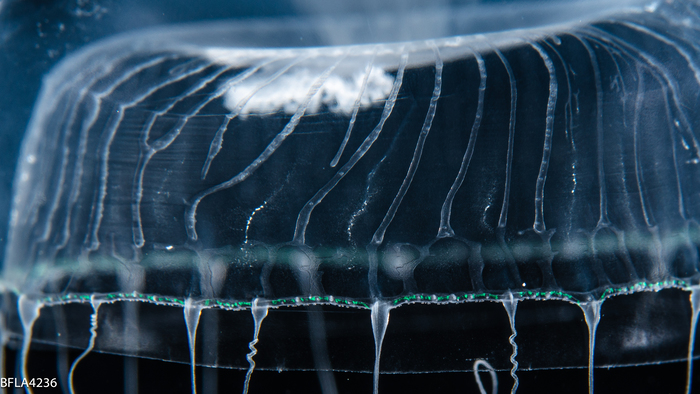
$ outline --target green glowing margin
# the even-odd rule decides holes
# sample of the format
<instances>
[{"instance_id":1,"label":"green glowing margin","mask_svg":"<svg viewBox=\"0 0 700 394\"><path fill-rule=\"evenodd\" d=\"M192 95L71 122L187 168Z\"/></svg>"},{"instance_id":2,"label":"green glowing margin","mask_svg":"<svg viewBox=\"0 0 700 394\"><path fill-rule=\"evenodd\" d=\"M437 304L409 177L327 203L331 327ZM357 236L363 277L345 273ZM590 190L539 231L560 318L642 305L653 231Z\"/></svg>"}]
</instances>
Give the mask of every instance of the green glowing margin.
<instances>
[{"instance_id":1,"label":"green glowing margin","mask_svg":"<svg viewBox=\"0 0 700 394\"><path fill-rule=\"evenodd\" d=\"M519 300L558 300L578 304L589 302L590 298L578 298L575 294L571 294L560 291L521 291L517 292L487 293L466 293L443 295L434 295L418 294L403 296L388 301L394 307L415 303L440 304L488 301L497 302L510 299L510 295ZM44 296L37 300L45 306L59 305L68 303L81 302L90 303L92 295L99 300L109 303L121 301L134 301L147 302L160 305L185 307L185 299L181 298L144 294L136 292L130 293L118 293L94 294L69 294ZM333 296L309 296L305 297L279 298L267 301L271 308L289 306L330 305L366 309L370 309L370 302L345 298L337 298ZM642 291L658 291L670 288L676 288L687 291L691 290L690 284L682 279L657 282L642 282L622 287L606 289L599 298L601 301L614 296L634 293ZM229 310L236 310L251 309L252 301L224 301L216 299L199 299L194 302L206 308L217 308ZM579 293L583 295L588 293Z\"/></svg>"}]
</instances>

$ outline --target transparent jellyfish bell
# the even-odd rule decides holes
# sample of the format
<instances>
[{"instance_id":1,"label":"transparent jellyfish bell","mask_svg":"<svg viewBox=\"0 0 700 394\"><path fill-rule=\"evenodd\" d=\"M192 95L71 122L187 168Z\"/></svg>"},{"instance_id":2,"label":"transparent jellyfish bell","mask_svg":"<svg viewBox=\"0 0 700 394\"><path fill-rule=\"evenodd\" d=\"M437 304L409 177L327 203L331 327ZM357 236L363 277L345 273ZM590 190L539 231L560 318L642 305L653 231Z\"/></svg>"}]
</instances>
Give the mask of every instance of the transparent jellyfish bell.
<instances>
[{"instance_id":1,"label":"transparent jellyfish bell","mask_svg":"<svg viewBox=\"0 0 700 394\"><path fill-rule=\"evenodd\" d=\"M30 347L39 342L84 350L64 370L65 387L92 351L192 364L193 383L196 365L243 370L241 389L255 391L255 370L314 370L324 393L338 390L334 371L372 372L375 393L380 389L380 374L470 371L479 359L506 373L516 391L518 370L589 368L589 386L593 390L593 366L637 365L691 359L697 307L691 300L697 293L697 129L700 118L693 110L700 86L696 44L699 8L692 1L662 3L631 2L610 7L597 2L484 4L355 15L238 23L214 22L128 33L90 45L60 62L46 77L19 155L3 274L5 338L19 350L24 375Z\"/></svg>"}]
</instances>

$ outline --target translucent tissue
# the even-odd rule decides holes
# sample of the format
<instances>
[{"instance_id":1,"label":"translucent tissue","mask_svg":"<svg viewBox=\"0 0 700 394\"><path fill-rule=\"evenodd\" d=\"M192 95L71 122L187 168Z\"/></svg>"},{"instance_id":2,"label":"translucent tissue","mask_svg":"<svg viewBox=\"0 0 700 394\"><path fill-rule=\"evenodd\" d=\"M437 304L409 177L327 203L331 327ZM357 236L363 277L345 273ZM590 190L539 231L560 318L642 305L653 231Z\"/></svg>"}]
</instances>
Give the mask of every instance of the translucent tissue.
<instances>
[{"instance_id":1,"label":"translucent tissue","mask_svg":"<svg viewBox=\"0 0 700 394\"><path fill-rule=\"evenodd\" d=\"M594 366L638 365L687 359L689 392L698 301L699 185L700 7L693 1L605 3L598 2L489 4L428 12L235 23L221 22L160 28L117 36L86 47L63 61L45 78L19 157L3 272L5 343L21 347L24 365L31 342L86 350L72 362L69 379L89 351L191 363L194 392L195 365L247 370L242 387L247 392L254 369L318 371L321 390L337 392L334 371L372 372L377 393L381 374L471 371L479 360L498 370L510 370L516 392L518 370L588 367L591 392Z\"/></svg>"}]
</instances>

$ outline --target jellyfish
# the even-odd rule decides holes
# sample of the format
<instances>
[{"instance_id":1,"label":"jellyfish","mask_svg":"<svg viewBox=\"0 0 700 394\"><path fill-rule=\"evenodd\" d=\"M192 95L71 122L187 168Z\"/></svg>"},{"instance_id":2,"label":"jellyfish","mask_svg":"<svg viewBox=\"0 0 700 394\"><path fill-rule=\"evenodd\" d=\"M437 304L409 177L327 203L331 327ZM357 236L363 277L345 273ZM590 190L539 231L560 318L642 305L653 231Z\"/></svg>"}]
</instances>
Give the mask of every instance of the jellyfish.
<instances>
[{"instance_id":1,"label":"jellyfish","mask_svg":"<svg viewBox=\"0 0 700 394\"><path fill-rule=\"evenodd\" d=\"M519 379L527 371L580 369L587 372L574 384L593 394L600 369L685 361L681 387L691 393L700 292L697 247L700 242L699 128L700 66L700 7L693 1L631 1L612 7L597 2L484 4L415 12L244 22L211 22L127 33L91 44L61 61L45 78L24 139L16 173L3 271L2 346L17 352L16 377L32 382L33 348L58 348L57 384L70 393L96 353L123 355L124 392L136 392L144 379L138 367L147 360L186 365L187 392L223 391L219 370L236 370L238 378L224 389L265 392L264 371L312 371L319 393L344 392L342 377L361 375L364 392L394 391L392 376L476 374L479 391L485 392L479 368L495 376L491 385L513 393L539 389Z\"/></svg>"}]
</instances>

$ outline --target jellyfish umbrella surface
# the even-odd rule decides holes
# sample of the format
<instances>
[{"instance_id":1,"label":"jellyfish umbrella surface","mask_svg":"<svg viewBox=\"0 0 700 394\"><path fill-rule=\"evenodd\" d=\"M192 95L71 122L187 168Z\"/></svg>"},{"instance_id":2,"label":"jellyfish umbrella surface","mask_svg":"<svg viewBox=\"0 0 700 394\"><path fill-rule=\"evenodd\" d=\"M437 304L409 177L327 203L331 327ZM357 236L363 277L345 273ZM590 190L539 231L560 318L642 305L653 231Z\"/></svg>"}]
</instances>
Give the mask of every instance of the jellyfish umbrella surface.
<instances>
[{"instance_id":1,"label":"jellyfish umbrella surface","mask_svg":"<svg viewBox=\"0 0 700 394\"><path fill-rule=\"evenodd\" d=\"M387 375L465 372L484 364L502 372L501 391L532 390L518 382L519 371L582 368L589 372L577 385L594 392L596 367L616 367L686 361L682 386L690 393L700 291L698 265L700 228L700 4L691 0L604 2L534 2L467 5L446 10L267 21L193 24L129 33L95 43L62 60L45 78L22 146L16 175L3 273L2 344L18 350L21 376L29 379L30 348L49 345L78 350L60 375L69 392L84 360L97 352L191 364L191 392L209 392L199 371L220 368L244 371L236 390L258 392L255 370L315 370L321 393L343 392L338 372L371 375L364 392L393 391L382 383Z\"/></svg>"}]
</instances>

